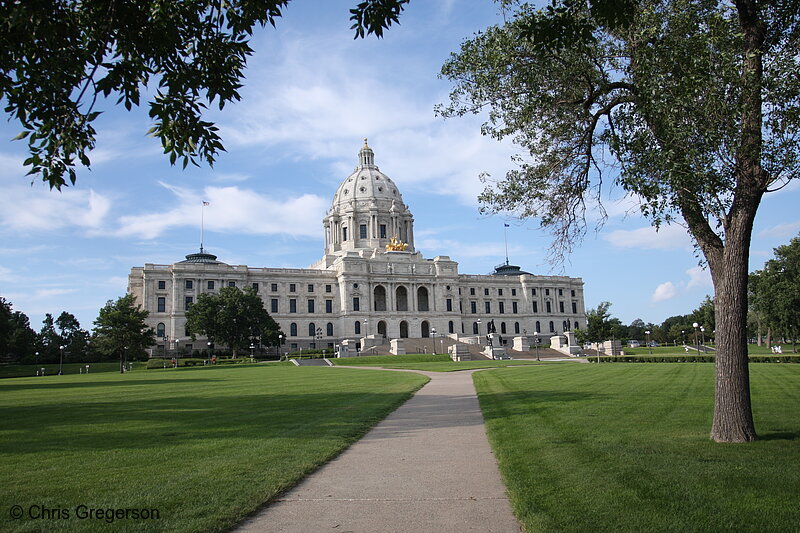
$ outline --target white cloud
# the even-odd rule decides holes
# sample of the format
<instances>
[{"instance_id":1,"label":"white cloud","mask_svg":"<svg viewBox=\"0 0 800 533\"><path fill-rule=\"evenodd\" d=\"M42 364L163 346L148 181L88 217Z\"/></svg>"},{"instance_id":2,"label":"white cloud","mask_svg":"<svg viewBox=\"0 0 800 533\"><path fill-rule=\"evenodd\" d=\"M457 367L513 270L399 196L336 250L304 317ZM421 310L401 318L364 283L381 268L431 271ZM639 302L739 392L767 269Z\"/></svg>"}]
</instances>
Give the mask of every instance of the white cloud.
<instances>
[{"instance_id":1,"label":"white cloud","mask_svg":"<svg viewBox=\"0 0 800 533\"><path fill-rule=\"evenodd\" d=\"M676 286L671 282L666 282L659 285L655 290L651 297L651 301L655 303L663 301L668 300L676 296L677 292Z\"/></svg>"},{"instance_id":2,"label":"white cloud","mask_svg":"<svg viewBox=\"0 0 800 533\"><path fill-rule=\"evenodd\" d=\"M713 286L713 283L710 272L707 268L697 266L687 270L686 273L690 278L687 284L687 288Z\"/></svg>"},{"instance_id":3,"label":"white cloud","mask_svg":"<svg viewBox=\"0 0 800 533\"><path fill-rule=\"evenodd\" d=\"M655 250L667 250L688 249L692 248L692 241L686 229L676 224L662 226L657 232L654 227L649 226L631 230L614 230L604 237L612 246L623 248L631 248Z\"/></svg>"},{"instance_id":4,"label":"white cloud","mask_svg":"<svg viewBox=\"0 0 800 533\"><path fill-rule=\"evenodd\" d=\"M202 192L160 183L177 197L178 205L169 211L119 217L120 228L114 233L121 236L136 236L152 240L172 227L199 226L201 202L205 200L210 203L203 214L205 229L210 231L231 232L250 234L285 234L297 237L318 237L320 222L323 218L328 201L318 196L307 194L291 198L277 198L265 196L254 191L233 186L225 187L206 187Z\"/></svg>"},{"instance_id":5,"label":"white cloud","mask_svg":"<svg viewBox=\"0 0 800 533\"><path fill-rule=\"evenodd\" d=\"M800 232L800 221L784 223L763 230L758 233L759 237L773 238L794 237Z\"/></svg>"}]
</instances>

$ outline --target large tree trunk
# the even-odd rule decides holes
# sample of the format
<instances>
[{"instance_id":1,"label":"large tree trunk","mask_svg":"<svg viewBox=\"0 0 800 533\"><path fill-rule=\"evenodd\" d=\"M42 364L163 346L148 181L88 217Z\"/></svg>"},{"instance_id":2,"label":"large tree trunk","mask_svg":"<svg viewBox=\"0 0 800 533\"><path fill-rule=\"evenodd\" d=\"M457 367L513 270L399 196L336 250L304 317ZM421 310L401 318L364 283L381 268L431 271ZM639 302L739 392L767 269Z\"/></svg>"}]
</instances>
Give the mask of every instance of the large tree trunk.
<instances>
[{"instance_id":1,"label":"large tree trunk","mask_svg":"<svg viewBox=\"0 0 800 533\"><path fill-rule=\"evenodd\" d=\"M745 230L746 235L736 234L741 232L736 231L729 235L723 251L723 261L711 264L715 290L715 312L717 335L715 404L711 438L719 442L747 442L757 439L752 413L750 391L747 343L747 291L750 232Z\"/></svg>"}]
</instances>

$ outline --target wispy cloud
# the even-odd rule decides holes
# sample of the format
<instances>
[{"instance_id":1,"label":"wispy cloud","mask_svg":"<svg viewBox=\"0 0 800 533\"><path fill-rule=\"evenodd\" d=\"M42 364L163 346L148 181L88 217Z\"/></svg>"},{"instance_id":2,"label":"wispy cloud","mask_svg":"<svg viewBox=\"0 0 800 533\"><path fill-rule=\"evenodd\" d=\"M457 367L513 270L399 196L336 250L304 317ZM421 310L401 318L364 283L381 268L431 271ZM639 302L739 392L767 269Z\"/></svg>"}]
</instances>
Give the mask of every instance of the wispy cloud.
<instances>
[{"instance_id":1,"label":"wispy cloud","mask_svg":"<svg viewBox=\"0 0 800 533\"><path fill-rule=\"evenodd\" d=\"M114 232L121 236L136 236L148 239L156 238L172 227L199 226L201 202L208 201L211 205L205 208L204 219L205 229L210 231L231 232L242 234L284 234L299 237L318 237L320 224L328 202L319 196L307 194L288 198L269 197L253 191L235 186L223 187L206 187L202 191L173 186L162 182L162 186L174 194L179 203L175 207L165 212L161 211L120 217L118 221L120 227Z\"/></svg>"},{"instance_id":2,"label":"wispy cloud","mask_svg":"<svg viewBox=\"0 0 800 533\"><path fill-rule=\"evenodd\" d=\"M769 238L774 238L795 237L800 231L800 221L793 222L782 223L763 230L758 233L758 237Z\"/></svg>"},{"instance_id":3,"label":"wispy cloud","mask_svg":"<svg viewBox=\"0 0 800 533\"><path fill-rule=\"evenodd\" d=\"M668 250L689 249L693 246L691 239L686 229L677 225L661 226L657 232L654 227L649 226L631 230L614 230L604 237L611 245L621 248L634 248L652 250Z\"/></svg>"},{"instance_id":4,"label":"wispy cloud","mask_svg":"<svg viewBox=\"0 0 800 533\"><path fill-rule=\"evenodd\" d=\"M714 285L712 279L709 269L697 266L687 270L686 273L689 277L689 281L685 284L687 288L700 287L709 287Z\"/></svg>"}]
</instances>

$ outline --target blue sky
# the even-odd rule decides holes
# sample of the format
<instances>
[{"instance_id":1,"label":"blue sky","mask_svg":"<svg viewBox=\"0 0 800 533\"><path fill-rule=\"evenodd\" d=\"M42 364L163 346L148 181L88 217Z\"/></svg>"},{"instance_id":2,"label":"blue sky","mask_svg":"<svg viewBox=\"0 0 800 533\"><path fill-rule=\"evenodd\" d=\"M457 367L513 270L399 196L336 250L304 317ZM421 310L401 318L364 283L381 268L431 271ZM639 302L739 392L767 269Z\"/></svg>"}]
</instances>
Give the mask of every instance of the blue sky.
<instances>
[{"instance_id":1,"label":"blue sky","mask_svg":"<svg viewBox=\"0 0 800 533\"><path fill-rule=\"evenodd\" d=\"M461 273L487 273L504 260L503 224L507 222L510 262L538 274L564 274L584 278L587 308L610 300L612 313L627 324L636 318L659 323L669 316L689 312L713 291L708 273L699 267L686 231L678 225L654 231L620 190L605 193L609 218L600 231L590 233L562 267L546 263L550 237L535 222L479 215L476 197L483 187L477 177L482 171L501 178L510 167L514 146L480 136L481 117L444 120L435 116L433 106L446 101L450 83L437 77L440 66L465 38L502 18L490 0L415 0L384 39L353 40L348 11L357 0L294 1L276 27L257 31L241 102L209 115L220 126L226 148L214 168L171 167L157 141L144 135L150 126L146 107L130 113L107 103L97 125L99 136L91 171L80 169L77 185L54 193L24 174L25 144L11 140L20 130L14 123L0 122L0 294L29 316L38 331L45 313L72 312L88 330L102 304L125 293L129 268L147 263L173 263L198 249L201 201L211 202L205 211L205 248L226 263L264 267L306 267L321 256L323 243L321 220L339 183L353 170L363 138L368 137L379 168L394 180L414 215L416 246L425 256L448 255L460 263ZM800 216L796 209L799 184L795 183L765 197L755 223L750 269L760 268L775 248L800 232Z\"/></svg>"}]
</instances>

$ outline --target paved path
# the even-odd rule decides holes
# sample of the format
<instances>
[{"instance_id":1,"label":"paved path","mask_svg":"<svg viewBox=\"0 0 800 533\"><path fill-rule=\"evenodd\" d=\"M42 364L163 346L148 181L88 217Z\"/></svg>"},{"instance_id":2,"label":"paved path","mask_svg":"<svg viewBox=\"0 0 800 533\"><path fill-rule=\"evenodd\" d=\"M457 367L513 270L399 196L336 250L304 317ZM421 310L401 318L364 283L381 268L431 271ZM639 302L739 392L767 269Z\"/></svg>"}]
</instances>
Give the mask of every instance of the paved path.
<instances>
[{"instance_id":1,"label":"paved path","mask_svg":"<svg viewBox=\"0 0 800 533\"><path fill-rule=\"evenodd\" d=\"M498 469L487 439L470 371L423 373L432 379L409 400L341 455L310 476L281 498L242 524L238 532L416 532L520 532L520 527L512 513Z\"/></svg>"}]
</instances>

